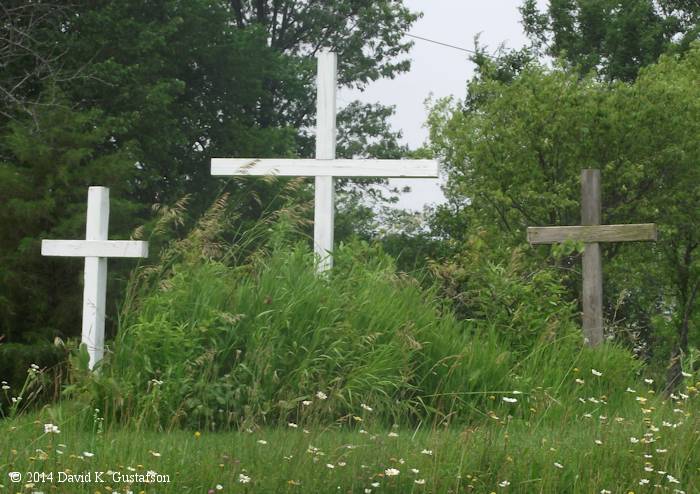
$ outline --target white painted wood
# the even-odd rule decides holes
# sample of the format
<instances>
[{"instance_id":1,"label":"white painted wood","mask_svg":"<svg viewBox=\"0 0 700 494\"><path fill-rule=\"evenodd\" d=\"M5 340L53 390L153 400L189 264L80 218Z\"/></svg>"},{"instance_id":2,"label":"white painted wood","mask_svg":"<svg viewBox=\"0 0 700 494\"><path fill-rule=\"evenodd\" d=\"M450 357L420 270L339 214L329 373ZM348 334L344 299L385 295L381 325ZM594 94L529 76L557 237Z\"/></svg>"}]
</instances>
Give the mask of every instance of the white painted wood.
<instances>
[{"instance_id":1,"label":"white painted wood","mask_svg":"<svg viewBox=\"0 0 700 494\"><path fill-rule=\"evenodd\" d=\"M95 256L85 257L82 327L82 342L86 344L90 358L89 365L91 369L103 358L104 350L104 332L106 305L107 259ZM109 189L102 187L90 187L88 193L87 219L86 226L86 241L102 241L107 240L108 234L109 210Z\"/></svg>"},{"instance_id":2,"label":"white painted wood","mask_svg":"<svg viewBox=\"0 0 700 494\"><path fill-rule=\"evenodd\" d=\"M335 53L324 49L318 54L317 77L317 118L316 141L316 159L323 160L335 160L336 144L336 98L337 76L337 57Z\"/></svg>"},{"instance_id":3,"label":"white painted wood","mask_svg":"<svg viewBox=\"0 0 700 494\"><path fill-rule=\"evenodd\" d=\"M317 118L316 141L316 160L335 160L336 140L336 97L337 75L337 54L324 50L318 54L317 77ZM317 173L315 180L314 239L314 251L317 257L317 271L322 272L329 270L332 266L332 256L334 237L334 206L335 184L332 170L324 173Z\"/></svg>"},{"instance_id":4,"label":"white painted wood","mask_svg":"<svg viewBox=\"0 0 700 494\"><path fill-rule=\"evenodd\" d=\"M250 175L315 176L314 250L318 260L317 268L320 273L332 268L332 255L334 236L334 212L335 176L352 177L379 177L394 178L417 177L438 177L438 165L436 160L363 160L335 159L336 145L336 112L337 58L335 53L325 50L319 53L317 71L317 108L316 159L212 158L211 163L211 174L217 176Z\"/></svg>"},{"instance_id":5,"label":"white painted wood","mask_svg":"<svg viewBox=\"0 0 700 494\"><path fill-rule=\"evenodd\" d=\"M334 178L329 176L319 176L315 178L315 198L314 221L314 251L317 257L317 271L322 272L329 270L332 266L332 254L334 239L334 197L335 193Z\"/></svg>"},{"instance_id":6,"label":"white painted wood","mask_svg":"<svg viewBox=\"0 0 700 494\"><path fill-rule=\"evenodd\" d=\"M148 257L148 242L143 241L87 240L42 240L42 255L47 256L82 257L106 257L129 258L137 258Z\"/></svg>"},{"instance_id":7,"label":"white painted wood","mask_svg":"<svg viewBox=\"0 0 700 494\"><path fill-rule=\"evenodd\" d=\"M256 176L266 175L289 176L325 176L401 178L420 177L431 178L438 177L438 161L425 159L415 160L363 159L266 159L212 158L211 163L211 174L217 176L245 175Z\"/></svg>"},{"instance_id":8,"label":"white painted wood","mask_svg":"<svg viewBox=\"0 0 700 494\"><path fill-rule=\"evenodd\" d=\"M86 344L90 358L89 365L91 369L104 357L104 332L106 301L107 257L148 257L148 242L136 241L108 241L109 201L109 189L104 187L89 187L86 229L86 240L42 240L42 256L64 256L85 257L82 326L82 342Z\"/></svg>"}]
</instances>

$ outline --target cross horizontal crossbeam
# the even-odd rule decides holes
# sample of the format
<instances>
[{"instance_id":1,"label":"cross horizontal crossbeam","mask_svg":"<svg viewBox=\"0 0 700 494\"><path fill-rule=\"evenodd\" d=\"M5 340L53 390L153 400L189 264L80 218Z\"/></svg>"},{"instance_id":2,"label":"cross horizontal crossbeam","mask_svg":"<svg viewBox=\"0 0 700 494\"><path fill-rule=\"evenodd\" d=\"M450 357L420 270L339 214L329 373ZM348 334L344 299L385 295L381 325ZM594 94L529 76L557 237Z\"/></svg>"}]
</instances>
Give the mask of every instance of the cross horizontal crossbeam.
<instances>
[{"instance_id":1,"label":"cross horizontal crossbeam","mask_svg":"<svg viewBox=\"0 0 700 494\"><path fill-rule=\"evenodd\" d=\"M550 244L563 242L569 240L587 242L585 243L604 242L637 241L657 241L657 228L655 224L649 223L647 224L624 224L550 227L528 227L527 232L528 242L532 244Z\"/></svg>"},{"instance_id":2,"label":"cross horizontal crossbeam","mask_svg":"<svg viewBox=\"0 0 700 494\"><path fill-rule=\"evenodd\" d=\"M399 178L404 177L438 177L438 163L434 160L343 159L263 159L229 158L213 158L211 162L211 174L220 176L241 175L318 176L371 177Z\"/></svg>"},{"instance_id":3,"label":"cross horizontal crossbeam","mask_svg":"<svg viewBox=\"0 0 700 494\"><path fill-rule=\"evenodd\" d=\"M41 253L45 256L88 257L133 258L134 257L148 257L148 242L142 241L115 241L107 240L103 241L93 240L43 240Z\"/></svg>"}]
</instances>

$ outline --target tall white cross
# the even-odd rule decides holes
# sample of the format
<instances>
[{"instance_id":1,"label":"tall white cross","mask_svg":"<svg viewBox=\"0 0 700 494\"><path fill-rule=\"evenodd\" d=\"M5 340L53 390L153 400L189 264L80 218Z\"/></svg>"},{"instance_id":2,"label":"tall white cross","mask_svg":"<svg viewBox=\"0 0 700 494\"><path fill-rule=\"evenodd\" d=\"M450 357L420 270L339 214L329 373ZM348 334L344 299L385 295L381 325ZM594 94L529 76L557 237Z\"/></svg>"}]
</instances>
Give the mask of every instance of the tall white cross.
<instances>
[{"instance_id":1,"label":"tall white cross","mask_svg":"<svg viewBox=\"0 0 700 494\"><path fill-rule=\"evenodd\" d=\"M91 369L104 357L104 330L106 301L107 257L148 257L148 241L108 241L109 201L109 189L104 187L89 187L86 229L86 240L42 240L42 256L85 257L82 329L82 342L86 344L90 358L89 365Z\"/></svg>"},{"instance_id":2,"label":"tall white cross","mask_svg":"<svg viewBox=\"0 0 700 494\"><path fill-rule=\"evenodd\" d=\"M334 176L359 177L438 177L438 163L433 160L376 160L335 159L336 141L336 107L337 61L336 54L329 51L321 51L318 56L317 83L317 114L316 159L293 159L215 158L211 160L211 173L218 176L251 175L315 176L314 247L318 260L318 271L328 270L332 265L332 255L334 235Z\"/></svg>"}]
</instances>

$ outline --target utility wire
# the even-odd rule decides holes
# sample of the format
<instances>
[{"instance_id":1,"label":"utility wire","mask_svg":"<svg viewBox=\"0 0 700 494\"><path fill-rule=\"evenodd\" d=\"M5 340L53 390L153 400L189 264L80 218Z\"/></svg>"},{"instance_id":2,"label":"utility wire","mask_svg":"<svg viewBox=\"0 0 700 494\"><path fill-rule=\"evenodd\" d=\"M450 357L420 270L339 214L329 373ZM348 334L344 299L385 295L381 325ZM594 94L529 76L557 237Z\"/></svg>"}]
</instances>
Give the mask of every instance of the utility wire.
<instances>
[{"instance_id":1,"label":"utility wire","mask_svg":"<svg viewBox=\"0 0 700 494\"><path fill-rule=\"evenodd\" d=\"M405 34L405 36L421 40L439 45L451 48L465 52L473 54L477 54L476 51L457 46L427 38L411 34Z\"/></svg>"}]
</instances>

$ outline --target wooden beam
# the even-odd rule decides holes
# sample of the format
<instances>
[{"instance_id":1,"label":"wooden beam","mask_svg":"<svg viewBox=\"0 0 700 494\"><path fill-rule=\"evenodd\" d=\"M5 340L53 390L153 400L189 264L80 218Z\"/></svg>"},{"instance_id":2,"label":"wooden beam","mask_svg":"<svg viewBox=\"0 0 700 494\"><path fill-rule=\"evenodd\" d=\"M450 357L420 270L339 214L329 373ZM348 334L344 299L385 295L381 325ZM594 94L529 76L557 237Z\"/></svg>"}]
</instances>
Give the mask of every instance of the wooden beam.
<instances>
[{"instance_id":1,"label":"wooden beam","mask_svg":"<svg viewBox=\"0 0 700 494\"><path fill-rule=\"evenodd\" d=\"M393 160L371 159L364 160L344 159L271 159L226 158L212 158L211 163L211 174L218 176L240 175L317 176L370 177L403 178L417 177L438 178L438 163L434 160Z\"/></svg>"},{"instance_id":2,"label":"wooden beam","mask_svg":"<svg viewBox=\"0 0 700 494\"><path fill-rule=\"evenodd\" d=\"M599 225L579 226L544 227L528 227L527 232L528 242L532 244L547 244L560 243L567 240L582 241L587 243L604 242L635 241L657 241L657 228L655 223L644 224Z\"/></svg>"},{"instance_id":3,"label":"wooden beam","mask_svg":"<svg viewBox=\"0 0 700 494\"><path fill-rule=\"evenodd\" d=\"M41 255L46 256L81 257L110 257L125 258L148 257L148 242L142 241L87 240L43 240L42 243Z\"/></svg>"}]
</instances>

